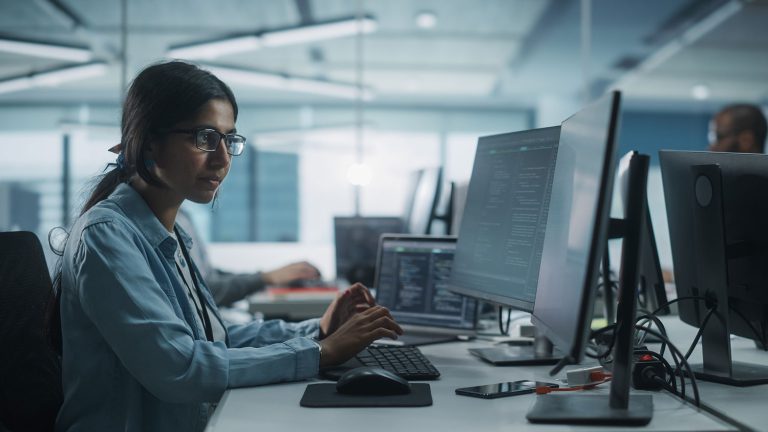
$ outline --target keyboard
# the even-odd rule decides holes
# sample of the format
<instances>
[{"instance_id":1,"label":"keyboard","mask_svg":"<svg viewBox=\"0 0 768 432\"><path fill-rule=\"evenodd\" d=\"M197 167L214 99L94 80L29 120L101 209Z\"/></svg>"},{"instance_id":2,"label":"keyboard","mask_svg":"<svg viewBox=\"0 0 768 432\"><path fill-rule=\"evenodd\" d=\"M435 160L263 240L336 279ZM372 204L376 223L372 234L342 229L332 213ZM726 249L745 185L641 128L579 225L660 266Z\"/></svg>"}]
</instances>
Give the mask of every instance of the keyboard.
<instances>
[{"instance_id":1,"label":"keyboard","mask_svg":"<svg viewBox=\"0 0 768 432\"><path fill-rule=\"evenodd\" d=\"M337 379L346 371L353 368L365 366L379 367L392 372L408 380L433 380L439 378L440 373L422 353L418 348L411 346L384 346L372 345L359 353L352 359L338 367L330 368L322 371L323 375L331 379Z\"/></svg>"}]
</instances>

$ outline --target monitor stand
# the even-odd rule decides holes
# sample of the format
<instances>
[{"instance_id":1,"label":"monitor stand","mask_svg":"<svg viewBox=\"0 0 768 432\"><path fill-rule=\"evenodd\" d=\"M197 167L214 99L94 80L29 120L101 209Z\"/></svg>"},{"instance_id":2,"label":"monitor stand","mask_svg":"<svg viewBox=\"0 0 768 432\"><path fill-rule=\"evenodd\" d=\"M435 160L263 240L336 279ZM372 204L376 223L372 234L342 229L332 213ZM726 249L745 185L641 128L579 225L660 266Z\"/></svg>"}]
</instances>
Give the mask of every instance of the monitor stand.
<instances>
[{"instance_id":1,"label":"monitor stand","mask_svg":"<svg viewBox=\"0 0 768 432\"><path fill-rule=\"evenodd\" d=\"M632 367L638 280L639 280L640 240L644 222L643 216L646 210L646 191L649 156L637 154L631 159L629 171L629 193L625 212L627 224L622 250L619 297L618 301L616 337L613 354L614 360L613 374L609 395L569 394L561 394L553 393L537 396L535 404L526 416L531 423L544 423L639 426L647 424L651 421L653 413L652 395L630 395L630 386L632 378ZM555 373L571 359L566 357L551 373Z\"/></svg>"},{"instance_id":2,"label":"monitor stand","mask_svg":"<svg viewBox=\"0 0 768 432\"><path fill-rule=\"evenodd\" d=\"M694 185L696 203L691 203L697 213L694 222L697 262L705 264L697 266L697 279L701 285L699 289L706 298L706 309L716 306L716 312L710 318L702 333L702 344L703 364L695 364L690 366L697 379L735 386L748 386L768 383L768 367L762 365L737 362L732 361L729 325L730 317L728 293L727 265L723 209L722 178L720 167L713 164L692 167L690 184Z\"/></svg>"},{"instance_id":3,"label":"monitor stand","mask_svg":"<svg viewBox=\"0 0 768 432\"><path fill-rule=\"evenodd\" d=\"M496 366L516 366L539 365L548 365L557 364L563 357L562 353L553 349L553 344L545 336L537 334L534 339L533 345L513 346L502 346L487 348L473 348L469 349L470 353Z\"/></svg>"}]
</instances>

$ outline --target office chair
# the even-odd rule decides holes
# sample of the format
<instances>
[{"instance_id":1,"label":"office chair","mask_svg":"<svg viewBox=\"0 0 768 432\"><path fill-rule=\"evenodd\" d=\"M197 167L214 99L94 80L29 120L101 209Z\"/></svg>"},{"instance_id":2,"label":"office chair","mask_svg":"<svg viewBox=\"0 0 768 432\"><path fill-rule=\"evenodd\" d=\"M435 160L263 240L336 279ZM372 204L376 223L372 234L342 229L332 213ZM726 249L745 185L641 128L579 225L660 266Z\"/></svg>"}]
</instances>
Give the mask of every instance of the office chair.
<instances>
[{"instance_id":1,"label":"office chair","mask_svg":"<svg viewBox=\"0 0 768 432\"><path fill-rule=\"evenodd\" d=\"M60 359L50 346L44 330L46 308L52 292L52 285L41 245L37 237L32 232L2 232L0 236L0 423L0 430L19 431L53 431L57 412L63 400Z\"/></svg>"}]
</instances>

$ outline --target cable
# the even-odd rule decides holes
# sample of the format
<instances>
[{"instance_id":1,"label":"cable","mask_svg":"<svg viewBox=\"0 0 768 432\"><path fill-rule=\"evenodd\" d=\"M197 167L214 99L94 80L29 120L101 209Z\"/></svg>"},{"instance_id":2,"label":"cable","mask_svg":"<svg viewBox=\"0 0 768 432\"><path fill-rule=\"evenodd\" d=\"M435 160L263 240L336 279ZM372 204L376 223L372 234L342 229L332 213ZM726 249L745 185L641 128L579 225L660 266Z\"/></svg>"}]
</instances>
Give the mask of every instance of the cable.
<instances>
[{"instance_id":1,"label":"cable","mask_svg":"<svg viewBox=\"0 0 768 432\"><path fill-rule=\"evenodd\" d=\"M765 328L763 328L762 336L760 333L748 319L736 308L729 302L728 305L729 310L733 312L739 316L750 328L756 337L762 341L766 340ZM656 314L670 305L679 302L679 301L692 299L706 301L708 300L702 296L683 296L685 297L680 297L667 302L666 304L661 306L652 312L651 315L655 315Z\"/></svg>"},{"instance_id":2,"label":"cable","mask_svg":"<svg viewBox=\"0 0 768 432\"><path fill-rule=\"evenodd\" d=\"M506 325L503 324L503 310L504 308L500 306L498 310L498 321L500 333L503 335L508 335L511 322L511 309L508 309Z\"/></svg>"},{"instance_id":3,"label":"cable","mask_svg":"<svg viewBox=\"0 0 768 432\"><path fill-rule=\"evenodd\" d=\"M649 350L648 354L655 359L661 362L664 367L666 372L669 377L669 381L666 383L677 393L677 386L674 373L674 370L665 358L657 353L650 351Z\"/></svg>"},{"instance_id":4,"label":"cable","mask_svg":"<svg viewBox=\"0 0 768 432\"><path fill-rule=\"evenodd\" d=\"M700 406L700 401L699 392L695 377L689 364L677 347L665 336L658 332L650 328L635 325L635 328L639 330L642 329L659 338L666 342L670 349L670 353L673 353L679 356L688 374L693 390L696 407Z\"/></svg>"},{"instance_id":5,"label":"cable","mask_svg":"<svg viewBox=\"0 0 768 432\"><path fill-rule=\"evenodd\" d=\"M601 384L607 383L611 380L611 376L609 375L604 379L590 384L571 387L554 388L545 386L536 387L535 392L538 395L542 395L554 392L558 392L579 391L588 390L592 389Z\"/></svg>"},{"instance_id":6,"label":"cable","mask_svg":"<svg viewBox=\"0 0 768 432\"><path fill-rule=\"evenodd\" d=\"M715 307L709 309L702 322L702 324L694 338L692 343L685 355L686 361L690 356L694 350L705 329L708 322L712 315L717 311Z\"/></svg>"}]
</instances>

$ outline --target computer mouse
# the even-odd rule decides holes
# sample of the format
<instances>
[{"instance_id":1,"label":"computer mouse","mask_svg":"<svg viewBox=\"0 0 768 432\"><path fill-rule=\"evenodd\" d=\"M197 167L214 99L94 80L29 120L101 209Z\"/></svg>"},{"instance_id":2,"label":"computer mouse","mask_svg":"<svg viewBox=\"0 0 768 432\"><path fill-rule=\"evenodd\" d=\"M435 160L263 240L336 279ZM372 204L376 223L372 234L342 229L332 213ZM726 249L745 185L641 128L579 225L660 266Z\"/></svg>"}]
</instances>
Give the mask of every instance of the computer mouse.
<instances>
[{"instance_id":1,"label":"computer mouse","mask_svg":"<svg viewBox=\"0 0 768 432\"><path fill-rule=\"evenodd\" d=\"M351 370L343 374L338 381L336 387L338 393L354 395L392 395L407 394L411 392L411 387L409 382L394 373L381 368L371 367L360 367Z\"/></svg>"}]
</instances>

